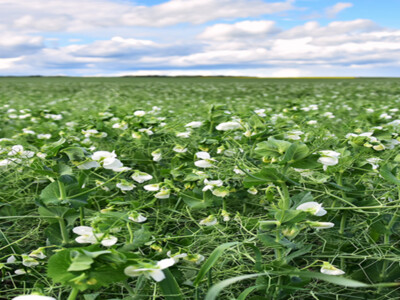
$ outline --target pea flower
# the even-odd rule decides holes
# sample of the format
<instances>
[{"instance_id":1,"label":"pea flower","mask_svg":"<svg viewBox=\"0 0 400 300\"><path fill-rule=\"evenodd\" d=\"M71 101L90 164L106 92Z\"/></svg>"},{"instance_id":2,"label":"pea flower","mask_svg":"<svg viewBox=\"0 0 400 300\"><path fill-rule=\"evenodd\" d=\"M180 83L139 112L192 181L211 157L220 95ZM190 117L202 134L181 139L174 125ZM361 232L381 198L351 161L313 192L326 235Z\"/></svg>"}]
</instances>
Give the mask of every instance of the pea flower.
<instances>
[{"instance_id":1,"label":"pea flower","mask_svg":"<svg viewBox=\"0 0 400 300\"><path fill-rule=\"evenodd\" d=\"M157 162L161 160L162 158L162 154L160 150L156 150L151 153L151 154L153 157L153 161Z\"/></svg>"},{"instance_id":2,"label":"pea flower","mask_svg":"<svg viewBox=\"0 0 400 300\"><path fill-rule=\"evenodd\" d=\"M331 264L328 262L323 262L323 264L320 270L321 273L329 275L342 275L346 273L342 270L335 267Z\"/></svg>"},{"instance_id":3,"label":"pea flower","mask_svg":"<svg viewBox=\"0 0 400 300\"><path fill-rule=\"evenodd\" d=\"M27 256L29 255L24 254L22 255L21 256L23 260L22 264L27 267L33 267L39 265L39 262L35 259L32 257Z\"/></svg>"},{"instance_id":4,"label":"pea flower","mask_svg":"<svg viewBox=\"0 0 400 300\"><path fill-rule=\"evenodd\" d=\"M56 300L55 298L41 295L37 294L33 294L29 295L23 295L12 298L12 300Z\"/></svg>"},{"instance_id":5,"label":"pea flower","mask_svg":"<svg viewBox=\"0 0 400 300\"><path fill-rule=\"evenodd\" d=\"M152 278L157 282L159 282L165 279L165 275L162 270L174 265L176 261L172 258L167 258L169 259L164 259L160 261L158 261L156 265L148 263L145 263L141 262L141 263L137 265L129 266L124 269L124 273L128 276L134 277L138 276L143 275L148 278L150 277Z\"/></svg>"},{"instance_id":6,"label":"pea flower","mask_svg":"<svg viewBox=\"0 0 400 300\"><path fill-rule=\"evenodd\" d=\"M199 121L195 121L191 122L185 125L185 127L194 128L198 128L202 126L203 124L203 122Z\"/></svg>"},{"instance_id":7,"label":"pea flower","mask_svg":"<svg viewBox=\"0 0 400 300\"><path fill-rule=\"evenodd\" d=\"M146 221L147 219L146 217L141 214L137 212L132 212L129 216L128 218L134 222L138 223L142 223Z\"/></svg>"},{"instance_id":8,"label":"pea flower","mask_svg":"<svg viewBox=\"0 0 400 300\"><path fill-rule=\"evenodd\" d=\"M184 258L188 256L188 254L186 253L178 253L172 254L171 250L170 252L169 250L167 253L167 256L175 260L175 263L179 262L180 257L181 258Z\"/></svg>"},{"instance_id":9,"label":"pea flower","mask_svg":"<svg viewBox=\"0 0 400 300\"><path fill-rule=\"evenodd\" d=\"M321 156L318 160L319 163L323 164L324 171L325 170L326 170L328 166L333 166L339 163L339 158L341 154L337 152L329 150L318 151L321 155Z\"/></svg>"},{"instance_id":10,"label":"pea flower","mask_svg":"<svg viewBox=\"0 0 400 300\"><path fill-rule=\"evenodd\" d=\"M78 243L85 243L96 244L100 240L102 245L108 247L113 245L117 242L117 238L111 235L109 237L105 238L103 233L96 233L92 232L94 231L92 227L84 226L80 226L73 228L73 232L78 235L80 236L74 240Z\"/></svg>"},{"instance_id":11,"label":"pea flower","mask_svg":"<svg viewBox=\"0 0 400 300\"><path fill-rule=\"evenodd\" d=\"M134 180L139 183L143 183L143 182L151 180L153 177L153 176L144 172L143 172L136 170L135 170L133 175L130 177Z\"/></svg>"},{"instance_id":12,"label":"pea flower","mask_svg":"<svg viewBox=\"0 0 400 300\"><path fill-rule=\"evenodd\" d=\"M379 162L383 160L382 159L375 157L371 157L373 158L369 158L365 160L372 166L373 170L376 170L379 166Z\"/></svg>"},{"instance_id":13,"label":"pea flower","mask_svg":"<svg viewBox=\"0 0 400 300\"><path fill-rule=\"evenodd\" d=\"M307 221L307 224L314 228L319 229L326 229L334 227L335 224L331 222L319 222Z\"/></svg>"},{"instance_id":14,"label":"pea flower","mask_svg":"<svg viewBox=\"0 0 400 300\"><path fill-rule=\"evenodd\" d=\"M129 191L133 190L136 186L135 185L124 180L116 184L116 187L120 189L120 190L124 192L125 191Z\"/></svg>"},{"instance_id":15,"label":"pea flower","mask_svg":"<svg viewBox=\"0 0 400 300\"><path fill-rule=\"evenodd\" d=\"M159 191L160 189L160 184L147 184L149 185L145 185L143 188L148 191Z\"/></svg>"},{"instance_id":16,"label":"pea flower","mask_svg":"<svg viewBox=\"0 0 400 300\"><path fill-rule=\"evenodd\" d=\"M208 226L212 226L217 224L218 222L217 218L213 215L212 215L208 216L208 217L204 219L199 222L200 225Z\"/></svg>"},{"instance_id":17,"label":"pea flower","mask_svg":"<svg viewBox=\"0 0 400 300\"><path fill-rule=\"evenodd\" d=\"M196 157L202 159L194 162L195 166L203 168L207 168L214 167L213 163L215 160L211 158L210 154L209 153L204 151L201 151L196 153Z\"/></svg>"},{"instance_id":18,"label":"pea flower","mask_svg":"<svg viewBox=\"0 0 400 300\"><path fill-rule=\"evenodd\" d=\"M204 181L205 187L201 190L204 192L209 190L213 190L215 186L216 187L221 187L223 185L223 181L221 180L212 180L204 179Z\"/></svg>"},{"instance_id":19,"label":"pea flower","mask_svg":"<svg viewBox=\"0 0 400 300\"><path fill-rule=\"evenodd\" d=\"M221 123L215 128L219 131L221 131L235 130L241 128L242 128L242 126L239 122L235 121L232 121L228 122Z\"/></svg>"},{"instance_id":20,"label":"pea flower","mask_svg":"<svg viewBox=\"0 0 400 300\"><path fill-rule=\"evenodd\" d=\"M110 152L106 151L98 151L92 154L92 160L96 161L101 164L102 164L103 168L108 169L114 170L115 171L123 167L123 165L121 161L116 158L117 156L114 151Z\"/></svg>"},{"instance_id":21,"label":"pea flower","mask_svg":"<svg viewBox=\"0 0 400 300\"><path fill-rule=\"evenodd\" d=\"M287 132L285 136L287 139L294 140L300 140L301 138L300 136L304 134L304 132L299 130L292 130L294 131Z\"/></svg>"},{"instance_id":22,"label":"pea flower","mask_svg":"<svg viewBox=\"0 0 400 300\"><path fill-rule=\"evenodd\" d=\"M175 152L179 153L183 153L187 152L188 149L182 146L178 145L174 147L173 150Z\"/></svg>"},{"instance_id":23,"label":"pea flower","mask_svg":"<svg viewBox=\"0 0 400 300\"><path fill-rule=\"evenodd\" d=\"M11 150L8 154L8 156L18 156L22 158L31 158L33 157L35 153L32 151L26 151L22 145L15 145L13 146L12 146Z\"/></svg>"},{"instance_id":24,"label":"pea flower","mask_svg":"<svg viewBox=\"0 0 400 300\"><path fill-rule=\"evenodd\" d=\"M134 116L141 117L143 117L146 113L146 112L142 110L138 110L134 112Z\"/></svg>"},{"instance_id":25,"label":"pea flower","mask_svg":"<svg viewBox=\"0 0 400 300\"><path fill-rule=\"evenodd\" d=\"M307 202L300 205L295 209L297 210L301 210L312 214L318 216L322 216L326 214L328 212L321 206L323 205L316 202Z\"/></svg>"},{"instance_id":26,"label":"pea flower","mask_svg":"<svg viewBox=\"0 0 400 300\"><path fill-rule=\"evenodd\" d=\"M166 199L170 197L170 189L165 188L161 188L161 189L158 193L157 192L154 196L159 199Z\"/></svg>"}]
</instances>

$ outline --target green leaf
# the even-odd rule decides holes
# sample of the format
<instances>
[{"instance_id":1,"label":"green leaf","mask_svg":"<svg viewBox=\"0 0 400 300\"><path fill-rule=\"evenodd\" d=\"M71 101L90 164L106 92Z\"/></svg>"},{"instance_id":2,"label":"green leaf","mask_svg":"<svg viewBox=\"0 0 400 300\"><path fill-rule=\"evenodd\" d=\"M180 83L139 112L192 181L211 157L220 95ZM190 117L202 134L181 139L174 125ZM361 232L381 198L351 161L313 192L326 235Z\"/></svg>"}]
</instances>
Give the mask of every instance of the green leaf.
<instances>
[{"instance_id":1,"label":"green leaf","mask_svg":"<svg viewBox=\"0 0 400 300\"><path fill-rule=\"evenodd\" d=\"M267 168L263 168L260 172L252 174L249 174L249 176L245 177L243 183L246 188L252 187L258 185L266 184L270 182L279 182L283 181L283 177L276 169L269 167L265 167Z\"/></svg>"},{"instance_id":2,"label":"green leaf","mask_svg":"<svg viewBox=\"0 0 400 300\"><path fill-rule=\"evenodd\" d=\"M291 167L301 169L313 169L323 166L317 161L319 157L318 155L311 155L309 156L308 156L291 164Z\"/></svg>"},{"instance_id":3,"label":"green leaf","mask_svg":"<svg viewBox=\"0 0 400 300\"><path fill-rule=\"evenodd\" d=\"M77 276L73 274L68 272L67 271L71 263L70 250L66 249L58 252L52 256L50 258L48 262L47 275L56 283L66 283L73 278Z\"/></svg>"},{"instance_id":4,"label":"green leaf","mask_svg":"<svg viewBox=\"0 0 400 300\"><path fill-rule=\"evenodd\" d=\"M282 160L282 163L293 163L302 159L308 156L309 152L308 148L305 144L301 143L293 143L287 150Z\"/></svg>"},{"instance_id":5,"label":"green leaf","mask_svg":"<svg viewBox=\"0 0 400 300\"><path fill-rule=\"evenodd\" d=\"M293 276L297 276L301 278L306 278L317 279L321 280L338 285L347 287L360 288L365 287L369 287L374 286L340 276L328 275L314 272L302 271L296 272L273 272L253 274L239 276L224 280L218 283L211 287L206 296L204 300L213 300L217 299L220 292L230 285L240 281L261 276L282 275Z\"/></svg>"},{"instance_id":6,"label":"green leaf","mask_svg":"<svg viewBox=\"0 0 400 300\"><path fill-rule=\"evenodd\" d=\"M398 179L392 174L387 165L385 165L380 167L380 175L385 179L391 183L396 185L400 185L400 180Z\"/></svg>"},{"instance_id":7,"label":"green leaf","mask_svg":"<svg viewBox=\"0 0 400 300\"><path fill-rule=\"evenodd\" d=\"M165 298L167 300L181 300L183 299L181 290L180 290L179 286L171 272L167 269L164 269L163 272L165 276L165 279L158 283L162 292L162 294Z\"/></svg>"},{"instance_id":8,"label":"green leaf","mask_svg":"<svg viewBox=\"0 0 400 300\"><path fill-rule=\"evenodd\" d=\"M85 254L80 252L76 252L75 254L76 256L72 258L72 262L67 270L68 271L81 271L85 270L90 269L93 262L94 262L93 258Z\"/></svg>"},{"instance_id":9,"label":"green leaf","mask_svg":"<svg viewBox=\"0 0 400 300\"><path fill-rule=\"evenodd\" d=\"M291 143L286 141L281 140L277 140L271 137L268 140L257 144L255 149L254 152L259 155L261 156L272 157L279 157L285 153L287 149L291 146Z\"/></svg>"},{"instance_id":10,"label":"green leaf","mask_svg":"<svg viewBox=\"0 0 400 300\"><path fill-rule=\"evenodd\" d=\"M124 245L122 248L122 250L127 251L131 251L136 249L142 246L151 239L152 234L147 228L143 226L141 229L134 231L133 235L134 237L132 243Z\"/></svg>"},{"instance_id":11,"label":"green leaf","mask_svg":"<svg viewBox=\"0 0 400 300\"><path fill-rule=\"evenodd\" d=\"M58 184L57 182L52 182L44 189L42 191L40 195L40 199L42 200L45 205L52 205L61 204L60 195Z\"/></svg>"},{"instance_id":12,"label":"green leaf","mask_svg":"<svg viewBox=\"0 0 400 300\"><path fill-rule=\"evenodd\" d=\"M275 215L275 218L283 224L287 224L288 225L297 223L302 221L306 219L308 216L306 212L300 210L296 210L290 209L288 210L282 210L278 211Z\"/></svg>"},{"instance_id":13,"label":"green leaf","mask_svg":"<svg viewBox=\"0 0 400 300\"><path fill-rule=\"evenodd\" d=\"M194 281L194 286L198 286L203 278L222 255L226 249L238 244L240 242L228 242L230 243L226 243L222 244L215 249L214 250L209 257L203 264L195 280Z\"/></svg>"},{"instance_id":14,"label":"green leaf","mask_svg":"<svg viewBox=\"0 0 400 300\"><path fill-rule=\"evenodd\" d=\"M86 159L84 149L80 147L69 147L60 151L60 152L65 153L68 157L70 161L82 161Z\"/></svg>"}]
</instances>

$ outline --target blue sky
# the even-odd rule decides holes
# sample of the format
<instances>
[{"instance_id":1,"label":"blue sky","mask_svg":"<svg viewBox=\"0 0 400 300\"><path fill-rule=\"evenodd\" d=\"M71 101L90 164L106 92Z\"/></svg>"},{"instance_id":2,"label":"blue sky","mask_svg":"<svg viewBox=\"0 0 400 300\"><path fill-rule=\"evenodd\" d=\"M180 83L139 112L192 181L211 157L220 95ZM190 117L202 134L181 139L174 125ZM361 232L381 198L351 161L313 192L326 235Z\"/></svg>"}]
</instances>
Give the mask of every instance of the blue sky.
<instances>
[{"instance_id":1,"label":"blue sky","mask_svg":"<svg viewBox=\"0 0 400 300\"><path fill-rule=\"evenodd\" d=\"M400 76L400 22L397 15L400 10L400 0L377 1L373 0L335 1L329 0L149 0L68 0L20 0L16 1L0 0L0 75L55 75L88 76L155 75L220 75L278 77L329 76Z\"/></svg>"}]
</instances>

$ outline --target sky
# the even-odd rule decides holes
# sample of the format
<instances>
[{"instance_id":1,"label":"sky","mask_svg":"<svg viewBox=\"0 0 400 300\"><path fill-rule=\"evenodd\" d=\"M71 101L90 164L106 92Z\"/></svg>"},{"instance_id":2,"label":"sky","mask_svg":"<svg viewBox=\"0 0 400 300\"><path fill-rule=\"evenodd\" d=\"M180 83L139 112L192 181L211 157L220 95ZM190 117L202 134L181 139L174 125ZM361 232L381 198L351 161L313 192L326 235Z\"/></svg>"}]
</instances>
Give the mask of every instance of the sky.
<instances>
[{"instance_id":1,"label":"sky","mask_svg":"<svg viewBox=\"0 0 400 300\"><path fill-rule=\"evenodd\" d=\"M308 0L121 0L0 0L0 76L14 75L77 76L176 75L285 77L344 76L386 77L400 77L400 0L354 0L350 1Z\"/></svg>"}]
</instances>

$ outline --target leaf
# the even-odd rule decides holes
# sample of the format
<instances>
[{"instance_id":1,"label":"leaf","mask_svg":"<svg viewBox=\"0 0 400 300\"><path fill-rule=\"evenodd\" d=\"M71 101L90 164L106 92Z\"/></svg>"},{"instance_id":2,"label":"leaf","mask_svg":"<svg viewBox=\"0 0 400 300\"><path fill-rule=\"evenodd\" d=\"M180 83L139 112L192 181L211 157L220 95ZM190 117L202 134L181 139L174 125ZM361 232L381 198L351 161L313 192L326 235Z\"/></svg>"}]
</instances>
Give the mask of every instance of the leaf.
<instances>
[{"instance_id":1,"label":"leaf","mask_svg":"<svg viewBox=\"0 0 400 300\"><path fill-rule=\"evenodd\" d=\"M303 159L297 161L291 164L291 167L301 169L313 169L317 168L321 166L321 164L317 161L319 157L318 155L310 155Z\"/></svg>"},{"instance_id":2,"label":"leaf","mask_svg":"<svg viewBox=\"0 0 400 300\"><path fill-rule=\"evenodd\" d=\"M385 165L380 167L380 175L385 179L391 183L396 185L400 185L400 180L398 179L392 174L387 165Z\"/></svg>"},{"instance_id":3,"label":"leaf","mask_svg":"<svg viewBox=\"0 0 400 300\"><path fill-rule=\"evenodd\" d=\"M293 143L287 150L282 160L282 163L293 163L302 159L308 156L309 152L309 149L305 144L301 143Z\"/></svg>"},{"instance_id":4,"label":"leaf","mask_svg":"<svg viewBox=\"0 0 400 300\"><path fill-rule=\"evenodd\" d=\"M281 140L277 140L271 137L268 140L257 144L255 149L254 152L260 156L273 157L279 157L285 153L287 149L291 146L291 143L286 141Z\"/></svg>"},{"instance_id":5,"label":"leaf","mask_svg":"<svg viewBox=\"0 0 400 300\"><path fill-rule=\"evenodd\" d=\"M58 252L52 256L50 258L48 262L47 275L56 283L66 283L70 280L76 276L76 275L73 274L66 271L69 267L71 263L70 252L71 251L67 249Z\"/></svg>"},{"instance_id":6,"label":"leaf","mask_svg":"<svg viewBox=\"0 0 400 300\"><path fill-rule=\"evenodd\" d=\"M263 287L262 285L256 285L258 286L253 286L245 289L237 298L237 300L245 300L249 294L258 288Z\"/></svg>"},{"instance_id":7,"label":"leaf","mask_svg":"<svg viewBox=\"0 0 400 300\"><path fill-rule=\"evenodd\" d=\"M58 184L57 182L52 182L44 189L42 191L40 195L40 199L42 200L45 205L52 205L61 204L60 195Z\"/></svg>"},{"instance_id":8,"label":"leaf","mask_svg":"<svg viewBox=\"0 0 400 300\"><path fill-rule=\"evenodd\" d=\"M176 282L175 278L169 270L170 269L164 269L163 272L165 276L165 279L158 283L162 292L162 294L165 298L167 300L183 300L182 293L177 282Z\"/></svg>"},{"instance_id":9,"label":"leaf","mask_svg":"<svg viewBox=\"0 0 400 300\"><path fill-rule=\"evenodd\" d=\"M76 256L72 258L72 261L67 271L81 271L85 270L90 269L93 262L94 262L93 258L85 254L80 252L76 252L75 254Z\"/></svg>"},{"instance_id":10,"label":"leaf","mask_svg":"<svg viewBox=\"0 0 400 300\"><path fill-rule=\"evenodd\" d=\"M68 157L70 161L82 161L86 159L84 149L80 147L69 147L60 151L60 152L65 153Z\"/></svg>"},{"instance_id":11,"label":"leaf","mask_svg":"<svg viewBox=\"0 0 400 300\"><path fill-rule=\"evenodd\" d=\"M260 172L252 174L249 174L249 176L245 177L243 183L246 188L252 187L258 185L266 184L270 182L279 182L283 180L283 176L275 169L270 167L265 167L267 168L263 168Z\"/></svg>"},{"instance_id":12,"label":"leaf","mask_svg":"<svg viewBox=\"0 0 400 300\"><path fill-rule=\"evenodd\" d=\"M124 245L122 248L122 250L127 251L131 251L136 249L142 246L147 242L150 240L152 235L150 231L149 231L143 226L141 229L134 231L133 235L134 237L132 243Z\"/></svg>"},{"instance_id":13,"label":"leaf","mask_svg":"<svg viewBox=\"0 0 400 300\"><path fill-rule=\"evenodd\" d=\"M196 278L193 282L194 286L198 286L203 278L222 255L226 249L238 244L240 242L228 242L230 243L226 243L222 244L215 249L214 250L206 261L205 261L200 269L198 274Z\"/></svg>"},{"instance_id":14,"label":"leaf","mask_svg":"<svg viewBox=\"0 0 400 300\"><path fill-rule=\"evenodd\" d=\"M275 218L283 224L287 224L288 225L297 223L302 221L306 219L308 216L306 212L299 210L290 209L288 210L280 210L275 214Z\"/></svg>"},{"instance_id":15,"label":"leaf","mask_svg":"<svg viewBox=\"0 0 400 300\"><path fill-rule=\"evenodd\" d=\"M321 280L338 285L349 287L359 288L366 287L371 287L375 285L370 285L357 281L340 276L328 275L314 272L302 271L297 272L273 272L253 274L239 276L227 279L218 283L211 287L206 296L204 300L213 300L218 299L218 296L221 291L230 285L240 281L261 276L282 275L293 276L297 276L301 278L306 278L317 279ZM396 282L392 285L397 284Z\"/></svg>"}]
</instances>

